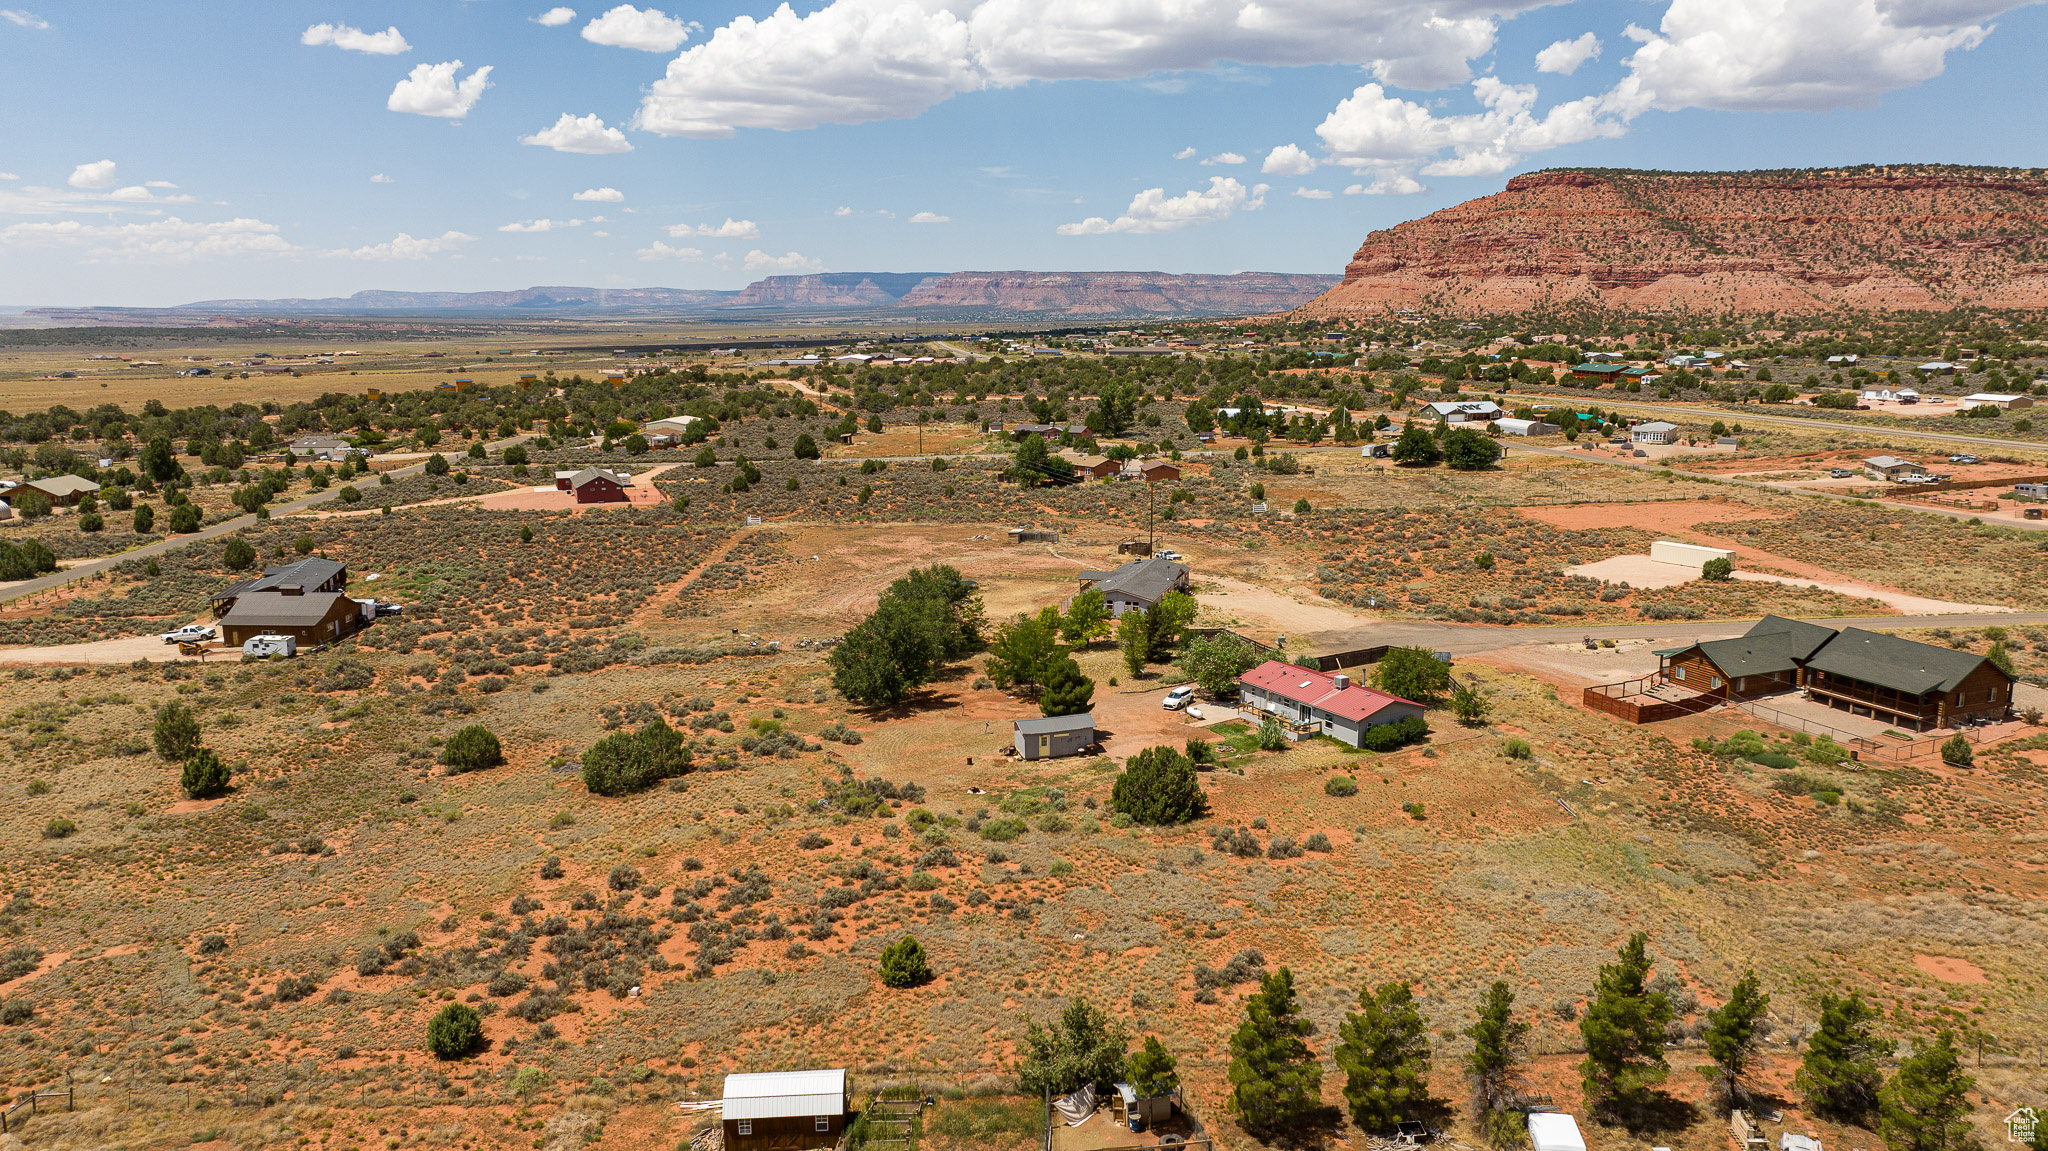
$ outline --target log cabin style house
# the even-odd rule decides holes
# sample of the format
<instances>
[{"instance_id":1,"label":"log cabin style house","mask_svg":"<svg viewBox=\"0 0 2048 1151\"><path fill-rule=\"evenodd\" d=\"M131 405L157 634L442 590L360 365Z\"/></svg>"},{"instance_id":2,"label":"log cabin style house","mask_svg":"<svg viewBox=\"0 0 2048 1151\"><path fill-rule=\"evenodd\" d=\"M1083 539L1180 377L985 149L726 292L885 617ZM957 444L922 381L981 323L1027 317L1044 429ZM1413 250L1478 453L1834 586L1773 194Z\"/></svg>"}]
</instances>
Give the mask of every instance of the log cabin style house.
<instances>
[{"instance_id":1,"label":"log cabin style house","mask_svg":"<svg viewBox=\"0 0 2048 1151\"><path fill-rule=\"evenodd\" d=\"M1742 636L1659 652L1659 678L1703 696L1725 699L1753 699L1797 690L1816 702L1918 731L2002 719L2011 707L2014 678L1987 657L1851 627L1838 632L1824 626L1768 615Z\"/></svg>"}]
</instances>

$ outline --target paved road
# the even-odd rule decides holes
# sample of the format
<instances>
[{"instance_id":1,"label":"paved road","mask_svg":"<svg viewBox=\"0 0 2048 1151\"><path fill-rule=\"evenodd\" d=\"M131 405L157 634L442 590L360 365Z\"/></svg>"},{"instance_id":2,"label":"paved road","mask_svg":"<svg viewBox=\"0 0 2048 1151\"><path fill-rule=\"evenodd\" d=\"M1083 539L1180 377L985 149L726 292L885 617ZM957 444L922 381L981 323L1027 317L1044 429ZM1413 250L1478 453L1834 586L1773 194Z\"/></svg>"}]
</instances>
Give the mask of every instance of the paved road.
<instances>
[{"instance_id":1,"label":"paved road","mask_svg":"<svg viewBox=\"0 0 2048 1151\"><path fill-rule=\"evenodd\" d=\"M1901 437L1951 443L2041 451L2048 450L2048 445L2035 441L2013 440L1941 431L1924 431L1850 421L1774 415L1746 406L1739 408L1647 402L1631 399L1611 398L1597 393L1587 398L1607 407L1667 415L1675 414L1693 418L1721 418L1743 423L1762 422L1812 429L1817 428L1863 433L1883 437ZM1556 404L1559 396L1510 393L1506 398Z\"/></svg>"},{"instance_id":2,"label":"paved road","mask_svg":"<svg viewBox=\"0 0 2048 1151\"><path fill-rule=\"evenodd\" d=\"M0 590L0 603L51 590L110 569L126 561L157 556L193 544L217 539L258 523L257 517L250 513L217 523L193 533L172 537L114 555L101 557ZM271 516L279 517L338 498L339 488L331 487L271 507ZM497 451L532 438L530 432L487 444L488 450ZM423 474L427 464L423 462L386 473L397 479Z\"/></svg>"}]
</instances>

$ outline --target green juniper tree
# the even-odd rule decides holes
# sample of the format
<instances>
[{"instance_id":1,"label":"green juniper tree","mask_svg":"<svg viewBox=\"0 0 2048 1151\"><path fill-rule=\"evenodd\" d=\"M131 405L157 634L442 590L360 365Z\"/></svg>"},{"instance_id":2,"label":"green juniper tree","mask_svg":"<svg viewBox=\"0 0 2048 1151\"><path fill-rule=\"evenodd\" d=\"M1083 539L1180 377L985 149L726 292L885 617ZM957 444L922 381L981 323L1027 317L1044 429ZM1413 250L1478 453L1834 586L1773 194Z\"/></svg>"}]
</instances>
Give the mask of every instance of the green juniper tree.
<instances>
[{"instance_id":1,"label":"green juniper tree","mask_svg":"<svg viewBox=\"0 0 2048 1151\"><path fill-rule=\"evenodd\" d=\"M1322 1068L1303 1039L1313 1031L1313 1024L1301 1015L1290 968L1284 968L1263 978L1260 990L1245 999L1245 1019L1231 1038L1228 1078L1234 1087L1227 1106L1247 1131L1262 1139L1299 1132L1314 1122L1321 1107Z\"/></svg>"},{"instance_id":2,"label":"green juniper tree","mask_svg":"<svg viewBox=\"0 0 2048 1151\"><path fill-rule=\"evenodd\" d=\"M1602 1114L1624 1118L1641 1112L1670 1071L1664 1055L1664 1032L1674 1013L1667 995L1646 989L1652 962L1647 953L1646 936L1637 931L1619 949L1616 963L1602 966L1580 1029L1588 1053L1580 1065L1583 1088L1589 1107Z\"/></svg>"},{"instance_id":3,"label":"green juniper tree","mask_svg":"<svg viewBox=\"0 0 2048 1151\"><path fill-rule=\"evenodd\" d=\"M1945 1030L1902 1061L1894 1075L1879 1092L1880 1134L1894 1151L1974 1151L1980 1145L1969 1123L1971 1107L1966 1095L1975 1085L1975 1080L1963 1072L1952 1032Z\"/></svg>"},{"instance_id":4,"label":"green juniper tree","mask_svg":"<svg viewBox=\"0 0 2048 1151\"><path fill-rule=\"evenodd\" d=\"M1702 1071L1718 1078L1725 1102L1730 1109L1741 1105L1747 1094L1745 1082L1753 1066L1756 1046L1769 1029L1766 1017L1771 997L1762 991L1755 973L1748 970L1735 986L1724 1005L1708 1014L1702 1038L1715 1065Z\"/></svg>"},{"instance_id":5,"label":"green juniper tree","mask_svg":"<svg viewBox=\"0 0 2048 1151\"><path fill-rule=\"evenodd\" d=\"M1896 1042L1878 1037L1872 1029L1879 1016L1856 992L1842 998L1826 995L1821 996L1819 1027L1806 1043L1806 1051L1794 1082L1816 1114L1838 1121L1868 1126L1877 1109L1879 1091L1883 1081L1880 1061L1890 1057L1896 1049Z\"/></svg>"},{"instance_id":6,"label":"green juniper tree","mask_svg":"<svg viewBox=\"0 0 2048 1151\"><path fill-rule=\"evenodd\" d=\"M1352 1121L1369 1133L1391 1132L1400 1122L1438 1116L1445 1110L1444 1102L1429 1095L1427 1080L1431 1062L1427 1027L1407 982L1387 982L1376 990L1361 989L1358 1011L1348 1013L1340 1026L1334 1062L1347 1076L1343 1092Z\"/></svg>"},{"instance_id":7,"label":"green juniper tree","mask_svg":"<svg viewBox=\"0 0 2048 1151\"><path fill-rule=\"evenodd\" d=\"M1530 1024L1513 1017L1515 997L1505 981L1494 981L1481 1001L1475 1022L1462 1033L1473 1041L1473 1048L1465 1060L1476 1124L1497 1147L1522 1142L1521 1114L1508 1109L1521 1085L1518 1070Z\"/></svg>"}]
</instances>

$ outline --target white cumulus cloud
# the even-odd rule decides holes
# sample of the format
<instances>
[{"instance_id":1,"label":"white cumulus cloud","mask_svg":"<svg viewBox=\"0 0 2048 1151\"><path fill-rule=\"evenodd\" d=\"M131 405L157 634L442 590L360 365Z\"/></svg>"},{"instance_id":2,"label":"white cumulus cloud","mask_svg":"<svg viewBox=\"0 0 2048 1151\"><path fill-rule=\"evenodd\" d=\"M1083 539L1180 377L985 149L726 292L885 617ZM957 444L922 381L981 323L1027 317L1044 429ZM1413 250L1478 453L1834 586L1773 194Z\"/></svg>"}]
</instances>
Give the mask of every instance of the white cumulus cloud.
<instances>
[{"instance_id":1,"label":"white cumulus cloud","mask_svg":"<svg viewBox=\"0 0 2048 1151\"><path fill-rule=\"evenodd\" d=\"M404 260L423 260L432 255L453 250L464 244L474 242L477 237L451 229L437 237L414 237L406 233L400 233L390 241L353 249L339 249L326 254L333 257L381 261Z\"/></svg>"},{"instance_id":2,"label":"white cumulus cloud","mask_svg":"<svg viewBox=\"0 0 2048 1151\"><path fill-rule=\"evenodd\" d=\"M584 39L596 44L665 53L675 50L689 37L691 27L679 19L653 8L641 9L622 3L590 21L580 33Z\"/></svg>"},{"instance_id":3,"label":"white cumulus cloud","mask_svg":"<svg viewBox=\"0 0 2048 1151\"><path fill-rule=\"evenodd\" d=\"M0 18L19 26L36 30L47 30L50 26L46 20L28 11L16 9L0 9Z\"/></svg>"},{"instance_id":4,"label":"white cumulus cloud","mask_svg":"<svg viewBox=\"0 0 2048 1151\"><path fill-rule=\"evenodd\" d=\"M744 238L759 238L759 227L754 221L736 219L729 217L720 225L703 224L695 225L680 224L667 226L666 230L672 238L682 238L696 236L727 239Z\"/></svg>"},{"instance_id":5,"label":"white cumulus cloud","mask_svg":"<svg viewBox=\"0 0 2048 1151\"><path fill-rule=\"evenodd\" d=\"M1197 156L1198 150L1190 145L1173 154L1174 160L1185 160Z\"/></svg>"},{"instance_id":6,"label":"white cumulus cloud","mask_svg":"<svg viewBox=\"0 0 2048 1151\"><path fill-rule=\"evenodd\" d=\"M1262 165L1261 171L1265 174L1297 176L1308 174L1316 169L1318 161L1297 145L1290 143L1272 148Z\"/></svg>"},{"instance_id":7,"label":"white cumulus cloud","mask_svg":"<svg viewBox=\"0 0 2048 1151\"><path fill-rule=\"evenodd\" d=\"M10 172L0 171L0 181L17 181L21 178L17 174Z\"/></svg>"},{"instance_id":8,"label":"white cumulus cloud","mask_svg":"<svg viewBox=\"0 0 2048 1151\"><path fill-rule=\"evenodd\" d=\"M1408 171L1420 163L1423 174L1455 176L1492 175L1506 170L1526 154L1625 132L1625 124L1603 95L1556 105L1540 118L1533 113L1538 91L1532 86L1507 84L1494 77L1480 77L1471 87L1484 112L1439 116L1419 104L1388 95L1379 84L1365 84L1338 105L1316 130L1337 163L1383 172Z\"/></svg>"},{"instance_id":9,"label":"white cumulus cloud","mask_svg":"<svg viewBox=\"0 0 2048 1151\"><path fill-rule=\"evenodd\" d=\"M576 16L575 9L558 5L532 18L533 22L546 27L558 27L570 23Z\"/></svg>"},{"instance_id":10,"label":"white cumulus cloud","mask_svg":"<svg viewBox=\"0 0 2048 1151\"><path fill-rule=\"evenodd\" d=\"M383 173L375 173L370 178L370 182L380 184L384 184L395 183L395 179Z\"/></svg>"},{"instance_id":11,"label":"white cumulus cloud","mask_svg":"<svg viewBox=\"0 0 2048 1151\"><path fill-rule=\"evenodd\" d=\"M576 201L617 203L623 202L625 198L624 194L615 188L607 187L602 187L584 190L573 194L572 199Z\"/></svg>"},{"instance_id":12,"label":"white cumulus cloud","mask_svg":"<svg viewBox=\"0 0 2048 1151\"><path fill-rule=\"evenodd\" d=\"M519 221L500 226L497 230L506 233L545 233L561 228L571 228L584 226L585 221L579 218L559 221L545 218L531 220Z\"/></svg>"},{"instance_id":13,"label":"white cumulus cloud","mask_svg":"<svg viewBox=\"0 0 2048 1151\"><path fill-rule=\"evenodd\" d=\"M351 26L326 23L310 25L302 35L300 43L307 46L333 46L341 49L376 55L397 55L409 51L411 47L394 25L382 32L370 33Z\"/></svg>"},{"instance_id":14,"label":"white cumulus cloud","mask_svg":"<svg viewBox=\"0 0 2048 1151\"><path fill-rule=\"evenodd\" d=\"M1199 162L1203 166L1217 166L1221 165L1230 166L1241 165L1247 162L1247 158L1241 154L1226 151L1204 159Z\"/></svg>"},{"instance_id":15,"label":"white cumulus cloud","mask_svg":"<svg viewBox=\"0 0 2048 1151\"><path fill-rule=\"evenodd\" d=\"M1332 198L1333 193L1327 190L1304 187L1298 187L1293 194L1296 197L1313 200L1324 200Z\"/></svg>"},{"instance_id":16,"label":"white cumulus cloud","mask_svg":"<svg viewBox=\"0 0 2048 1151\"><path fill-rule=\"evenodd\" d=\"M463 61L455 60L436 64L423 63L415 66L407 77L397 83L387 101L387 107L390 111L442 118L461 119L474 107L487 87L492 66L480 66L465 77L458 78Z\"/></svg>"},{"instance_id":17,"label":"white cumulus cloud","mask_svg":"<svg viewBox=\"0 0 2048 1151\"><path fill-rule=\"evenodd\" d=\"M854 210L849 206L839 206L833 210L832 215L836 217L848 217L854 215Z\"/></svg>"},{"instance_id":18,"label":"white cumulus cloud","mask_svg":"<svg viewBox=\"0 0 2048 1151\"><path fill-rule=\"evenodd\" d=\"M1163 188L1148 189L1137 194L1123 214L1113 220L1095 216L1076 223L1059 225L1056 230L1059 235L1096 235L1118 233L1157 234L1227 219L1240 210L1249 211L1263 207L1268 186L1260 183L1248 189L1233 177L1211 177L1209 189L1189 191L1177 197L1166 198Z\"/></svg>"},{"instance_id":19,"label":"white cumulus cloud","mask_svg":"<svg viewBox=\"0 0 2048 1151\"><path fill-rule=\"evenodd\" d=\"M1226 60L1256 66L1354 65L1368 67L1381 82L1431 89L1469 78L1468 61L1491 50L1500 18L1541 5L1545 0L1459 0L1448 6L1428 0L956 0L832 0L803 16L786 2L765 18L739 15L678 57L644 97L637 125L665 135L722 136L742 127L789 129L912 116L959 93L1063 79L1131 80L1162 72L1209 69Z\"/></svg>"},{"instance_id":20,"label":"white cumulus cloud","mask_svg":"<svg viewBox=\"0 0 2048 1151\"><path fill-rule=\"evenodd\" d=\"M1587 32L1575 39L1556 41L1537 53L1534 59L1539 72L1570 75L1586 62L1599 58L1603 44L1593 32Z\"/></svg>"},{"instance_id":21,"label":"white cumulus cloud","mask_svg":"<svg viewBox=\"0 0 2048 1151\"><path fill-rule=\"evenodd\" d=\"M631 152L634 148L619 128L608 127L596 113L579 117L569 113L562 113L554 125L529 135L520 137L519 142L524 145L549 147L562 152L593 155Z\"/></svg>"},{"instance_id":22,"label":"white cumulus cloud","mask_svg":"<svg viewBox=\"0 0 2048 1151\"><path fill-rule=\"evenodd\" d=\"M823 267L822 261L804 256L792 250L781 256L776 256L755 248L747 253L743 261L744 267L751 272L764 270L794 273L822 271Z\"/></svg>"},{"instance_id":23,"label":"white cumulus cloud","mask_svg":"<svg viewBox=\"0 0 2048 1151\"><path fill-rule=\"evenodd\" d=\"M0 229L0 245L51 247L84 247L90 261L157 261L171 263L210 259L279 256L298 251L280 236L278 226L247 217L217 222L188 222L173 216L141 223L94 225L73 220L19 223Z\"/></svg>"},{"instance_id":24,"label":"white cumulus cloud","mask_svg":"<svg viewBox=\"0 0 2048 1151\"><path fill-rule=\"evenodd\" d=\"M1698 107L1726 110L1818 110L1871 105L1886 92L1923 83L1943 73L1948 52L1975 48L1991 31L1981 21L2022 4L2018 0L1673 0L1655 33L1631 26L1628 34L1642 45L1625 61L1630 73L1609 97L1618 109L1629 115L1651 108L1665 110Z\"/></svg>"},{"instance_id":25,"label":"white cumulus cloud","mask_svg":"<svg viewBox=\"0 0 2048 1151\"><path fill-rule=\"evenodd\" d=\"M661 241L656 240L650 247L638 250L637 254L642 261L675 260L690 262L698 261L704 259L704 253L699 249L692 247L672 247Z\"/></svg>"},{"instance_id":26,"label":"white cumulus cloud","mask_svg":"<svg viewBox=\"0 0 2048 1151\"><path fill-rule=\"evenodd\" d=\"M907 222L911 224L937 224L950 222L950 217L927 211L920 211L910 216Z\"/></svg>"},{"instance_id":27,"label":"white cumulus cloud","mask_svg":"<svg viewBox=\"0 0 2048 1151\"><path fill-rule=\"evenodd\" d=\"M1394 172L1382 176L1370 184L1360 183L1349 185L1344 190L1344 195L1408 195L1417 194L1426 190L1425 186L1408 175Z\"/></svg>"},{"instance_id":28,"label":"white cumulus cloud","mask_svg":"<svg viewBox=\"0 0 2048 1151\"><path fill-rule=\"evenodd\" d=\"M116 172L117 165L111 159L77 165L67 181L72 187L90 190L98 190L112 187L117 183Z\"/></svg>"}]
</instances>

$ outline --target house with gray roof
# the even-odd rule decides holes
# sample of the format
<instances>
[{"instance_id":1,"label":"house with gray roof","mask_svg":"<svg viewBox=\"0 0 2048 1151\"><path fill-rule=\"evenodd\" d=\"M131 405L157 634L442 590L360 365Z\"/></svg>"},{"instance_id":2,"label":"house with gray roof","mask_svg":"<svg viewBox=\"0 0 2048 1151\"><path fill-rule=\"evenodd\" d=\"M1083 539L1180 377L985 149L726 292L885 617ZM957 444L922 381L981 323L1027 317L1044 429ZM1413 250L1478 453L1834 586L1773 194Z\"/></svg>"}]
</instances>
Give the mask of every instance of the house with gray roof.
<instances>
[{"instance_id":1,"label":"house with gray roof","mask_svg":"<svg viewBox=\"0 0 2048 1151\"><path fill-rule=\"evenodd\" d=\"M214 594L210 600L216 616L225 615L239 596L250 592L271 591L292 586L302 593L337 592L345 588L348 580L347 563L320 557L309 557L289 563L267 568L261 576L232 583Z\"/></svg>"},{"instance_id":2,"label":"house with gray roof","mask_svg":"<svg viewBox=\"0 0 2048 1151\"><path fill-rule=\"evenodd\" d=\"M219 621L223 638L228 645L239 646L259 635L288 635L306 648L336 641L364 626L373 618L374 606L337 591L307 593L288 585L273 589L242 593Z\"/></svg>"},{"instance_id":3,"label":"house with gray roof","mask_svg":"<svg viewBox=\"0 0 2048 1151\"><path fill-rule=\"evenodd\" d=\"M1660 679L1703 696L1724 699L1750 699L1797 690L1816 702L1914 730L2001 719L2011 707L2014 678L1985 656L1853 627L1838 632L1826 626L1768 615L1742 636L1658 652Z\"/></svg>"},{"instance_id":4,"label":"house with gray roof","mask_svg":"<svg viewBox=\"0 0 2048 1151\"><path fill-rule=\"evenodd\" d=\"M1080 590L1096 589L1101 591L1113 617L1120 618L1126 611L1150 609L1170 592L1187 590L1190 570L1184 565L1158 557L1151 557L1125 564L1111 572L1085 571L1079 573Z\"/></svg>"}]
</instances>

